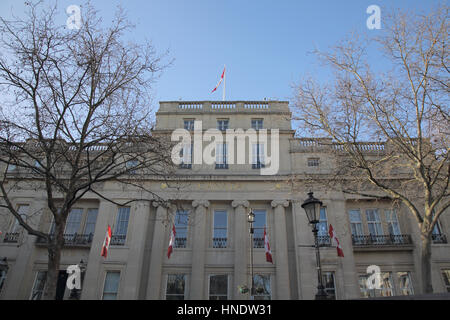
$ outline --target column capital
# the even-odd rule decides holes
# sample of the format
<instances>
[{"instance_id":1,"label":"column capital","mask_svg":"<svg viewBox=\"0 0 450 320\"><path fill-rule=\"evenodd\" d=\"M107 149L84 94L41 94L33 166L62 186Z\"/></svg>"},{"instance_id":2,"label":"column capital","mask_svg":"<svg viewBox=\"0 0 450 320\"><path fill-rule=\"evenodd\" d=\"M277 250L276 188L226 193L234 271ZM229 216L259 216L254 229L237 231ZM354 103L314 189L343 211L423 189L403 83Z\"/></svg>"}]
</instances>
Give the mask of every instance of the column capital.
<instances>
[{"instance_id":1,"label":"column capital","mask_svg":"<svg viewBox=\"0 0 450 320\"><path fill-rule=\"evenodd\" d=\"M284 199L285 200L279 199L275 200L274 199L271 203L271 206L275 208L275 207L280 206L286 207L285 208L289 206L289 201Z\"/></svg>"},{"instance_id":2,"label":"column capital","mask_svg":"<svg viewBox=\"0 0 450 320\"><path fill-rule=\"evenodd\" d=\"M204 206L202 207L208 208L210 206L210 202L207 200L193 200L192 205L195 209L196 208L200 206Z\"/></svg>"},{"instance_id":3,"label":"column capital","mask_svg":"<svg viewBox=\"0 0 450 320\"><path fill-rule=\"evenodd\" d=\"M249 206L249 202L246 200L235 200L233 201L232 202L232 207L235 208L239 206L244 206L242 207L248 208Z\"/></svg>"}]
</instances>

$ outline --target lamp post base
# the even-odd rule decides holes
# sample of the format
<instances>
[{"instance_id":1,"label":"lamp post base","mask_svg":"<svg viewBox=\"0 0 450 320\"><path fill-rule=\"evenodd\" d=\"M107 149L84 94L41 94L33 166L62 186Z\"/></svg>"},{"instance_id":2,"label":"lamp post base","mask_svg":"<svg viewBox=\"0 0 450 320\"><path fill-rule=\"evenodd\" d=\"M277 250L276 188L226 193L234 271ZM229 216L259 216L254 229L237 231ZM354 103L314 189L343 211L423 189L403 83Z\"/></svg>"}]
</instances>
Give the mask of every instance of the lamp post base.
<instances>
[{"instance_id":1,"label":"lamp post base","mask_svg":"<svg viewBox=\"0 0 450 320\"><path fill-rule=\"evenodd\" d=\"M315 300L327 300L328 298L328 296L326 292L323 287L319 286L318 289L318 291L315 296Z\"/></svg>"}]
</instances>

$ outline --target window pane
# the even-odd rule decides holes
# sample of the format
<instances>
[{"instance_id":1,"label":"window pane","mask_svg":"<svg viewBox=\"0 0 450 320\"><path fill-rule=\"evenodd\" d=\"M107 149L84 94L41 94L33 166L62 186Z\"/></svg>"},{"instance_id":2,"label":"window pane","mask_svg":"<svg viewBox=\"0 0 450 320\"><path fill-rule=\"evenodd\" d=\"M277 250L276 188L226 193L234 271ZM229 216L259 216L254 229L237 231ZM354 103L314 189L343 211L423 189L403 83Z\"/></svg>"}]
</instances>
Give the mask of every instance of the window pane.
<instances>
[{"instance_id":1,"label":"window pane","mask_svg":"<svg viewBox=\"0 0 450 320\"><path fill-rule=\"evenodd\" d=\"M213 235L214 241L220 241L216 244L224 244L223 241L224 239L226 245L227 231L227 211L221 210L216 210L218 211L214 211L214 226ZM214 247L218 247L215 244Z\"/></svg>"},{"instance_id":2,"label":"window pane","mask_svg":"<svg viewBox=\"0 0 450 320\"><path fill-rule=\"evenodd\" d=\"M40 300L42 297L43 291L45 287L45 284L47 275L47 271L38 271L36 276L35 283L34 282L31 298L31 300Z\"/></svg>"},{"instance_id":3,"label":"window pane","mask_svg":"<svg viewBox=\"0 0 450 320\"><path fill-rule=\"evenodd\" d=\"M210 276L209 299L212 300L227 300L228 282L228 276L226 275L212 275Z\"/></svg>"},{"instance_id":4,"label":"window pane","mask_svg":"<svg viewBox=\"0 0 450 320\"><path fill-rule=\"evenodd\" d=\"M323 206L320 210L319 223L317 224L318 232L318 236L322 236L323 237L328 235L328 228L327 221L326 208L324 207Z\"/></svg>"},{"instance_id":5,"label":"window pane","mask_svg":"<svg viewBox=\"0 0 450 320\"><path fill-rule=\"evenodd\" d=\"M443 269L442 274L447 291L448 292L450 292L450 270L444 270Z\"/></svg>"},{"instance_id":6,"label":"window pane","mask_svg":"<svg viewBox=\"0 0 450 320\"><path fill-rule=\"evenodd\" d=\"M381 235L383 234L380 217L378 211L379 210L370 209L366 211L366 216L368 225L369 233L372 235Z\"/></svg>"},{"instance_id":7,"label":"window pane","mask_svg":"<svg viewBox=\"0 0 450 320\"><path fill-rule=\"evenodd\" d=\"M176 212L175 221L176 236L175 239L175 248L184 248L186 247L189 216L189 211L185 210L179 210Z\"/></svg>"},{"instance_id":8,"label":"window pane","mask_svg":"<svg viewBox=\"0 0 450 320\"><path fill-rule=\"evenodd\" d=\"M73 208L70 212L68 216L66 226L65 233L68 234L74 234L79 232L80 228L83 209L77 208Z\"/></svg>"},{"instance_id":9,"label":"window pane","mask_svg":"<svg viewBox=\"0 0 450 320\"><path fill-rule=\"evenodd\" d=\"M85 227L84 234L94 234L95 232L95 227L98 213L98 209L96 208L90 208L92 209L88 209L87 218Z\"/></svg>"},{"instance_id":10,"label":"window pane","mask_svg":"<svg viewBox=\"0 0 450 320\"><path fill-rule=\"evenodd\" d=\"M185 275L183 274L169 274L167 277L166 298L168 300L184 300L185 284Z\"/></svg>"},{"instance_id":11,"label":"window pane","mask_svg":"<svg viewBox=\"0 0 450 320\"><path fill-rule=\"evenodd\" d=\"M408 272L397 272L397 274L399 281L400 294L403 295L413 295L414 293L412 285L410 273Z\"/></svg>"},{"instance_id":12,"label":"window pane","mask_svg":"<svg viewBox=\"0 0 450 320\"><path fill-rule=\"evenodd\" d=\"M334 272L324 272L323 275L323 281L326 293L328 294L328 298L331 299L336 299L335 293L336 295L335 288L335 283Z\"/></svg>"},{"instance_id":13,"label":"window pane","mask_svg":"<svg viewBox=\"0 0 450 320\"><path fill-rule=\"evenodd\" d=\"M255 220L253 224L254 228L254 233L253 237L254 244L254 248L264 248L264 228L266 225L266 211L264 210L254 210L255 218Z\"/></svg>"},{"instance_id":14,"label":"window pane","mask_svg":"<svg viewBox=\"0 0 450 320\"><path fill-rule=\"evenodd\" d=\"M396 211L394 210L386 210L385 212L386 220L388 227L388 231L390 235L400 235L401 233Z\"/></svg>"},{"instance_id":15,"label":"window pane","mask_svg":"<svg viewBox=\"0 0 450 320\"><path fill-rule=\"evenodd\" d=\"M121 207L119 208L118 209L118 213L116 217L116 222L114 235L126 235L127 233L128 223L129 221L130 207Z\"/></svg>"},{"instance_id":16,"label":"window pane","mask_svg":"<svg viewBox=\"0 0 450 320\"><path fill-rule=\"evenodd\" d=\"M103 300L114 300L116 299L119 285L120 276L120 272L116 271L111 271L113 272L107 272L105 279L104 289L103 296Z\"/></svg>"},{"instance_id":17,"label":"window pane","mask_svg":"<svg viewBox=\"0 0 450 320\"><path fill-rule=\"evenodd\" d=\"M255 274L253 280L254 278L254 286L255 294L254 296L255 300L271 300L271 296L270 275L265 275Z\"/></svg>"}]
</instances>

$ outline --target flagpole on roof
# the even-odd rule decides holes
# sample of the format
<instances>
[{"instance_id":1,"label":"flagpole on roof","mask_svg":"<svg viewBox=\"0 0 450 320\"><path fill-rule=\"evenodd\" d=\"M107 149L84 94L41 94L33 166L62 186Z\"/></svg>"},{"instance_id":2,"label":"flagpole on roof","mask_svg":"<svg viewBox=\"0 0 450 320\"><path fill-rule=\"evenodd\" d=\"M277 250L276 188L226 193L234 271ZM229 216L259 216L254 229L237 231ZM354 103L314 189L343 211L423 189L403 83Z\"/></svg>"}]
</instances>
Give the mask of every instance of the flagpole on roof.
<instances>
[{"instance_id":1,"label":"flagpole on roof","mask_svg":"<svg viewBox=\"0 0 450 320\"><path fill-rule=\"evenodd\" d=\"M223 94L222 101L225 101L225 97L226 83L226 72L225 70L226 66L224 64L224 77L223 81L224 79L223 90Z\"/></svg>"}]
</instances>

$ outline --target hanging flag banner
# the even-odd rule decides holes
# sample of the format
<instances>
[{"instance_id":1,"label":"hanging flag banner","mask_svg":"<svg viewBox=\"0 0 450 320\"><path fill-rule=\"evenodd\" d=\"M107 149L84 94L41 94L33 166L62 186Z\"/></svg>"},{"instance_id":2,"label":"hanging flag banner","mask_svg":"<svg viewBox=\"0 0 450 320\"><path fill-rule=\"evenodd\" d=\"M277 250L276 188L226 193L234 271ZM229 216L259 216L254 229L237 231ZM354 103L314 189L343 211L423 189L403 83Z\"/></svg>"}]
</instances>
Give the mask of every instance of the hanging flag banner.
<instances>
[{"instance_id":1,"label":"hanging flag banner","mask_svg":"<svg viewBox=\"0 0 450 320\"><path fill-rule=\"evenodd\" d=\"M266 228L264 226L264 241L265 247L266 261L269 262L273 263L271 251L269 243L269 240L266 232Z\"/></svg>"},{"instance_id":2,"label":"hanging flag banner","mask_svg":"<svg viewBox=\"0 0 450 320\"><path fill-rule=\"evenodd\" d=\"M331 224L329 226L329 234L332 241L336 243L337 251L337 255L340 257L344 257L344 254L341 246L340 245L339 241L336 236L334 232L334 230Z\"/></svg>"},{"instance_id":3,"label":"hanging flag banner","mask_svg":"<svg viewBox=\"0 0 450 320\"><path fill-rule=\"evenodd\" d=\"M168 252L167 253L168 259L170 259L170 256L173 251L173 245L175 241L176 232L175 225L173 225L173 226L169 242Z\"/></svg>"},{"instance_id":4,"label":"hanging flag banner","mask_svg":"<svg viewBox=\"0 0 450 320\"><path fill-rule=\"evenodd\" d=\"M103 244L101 254L105 259L107 256L107 255L111 239L112 235L111 229L110 225L108 225L106 235Z\"/></svg>"}]
</instances>

